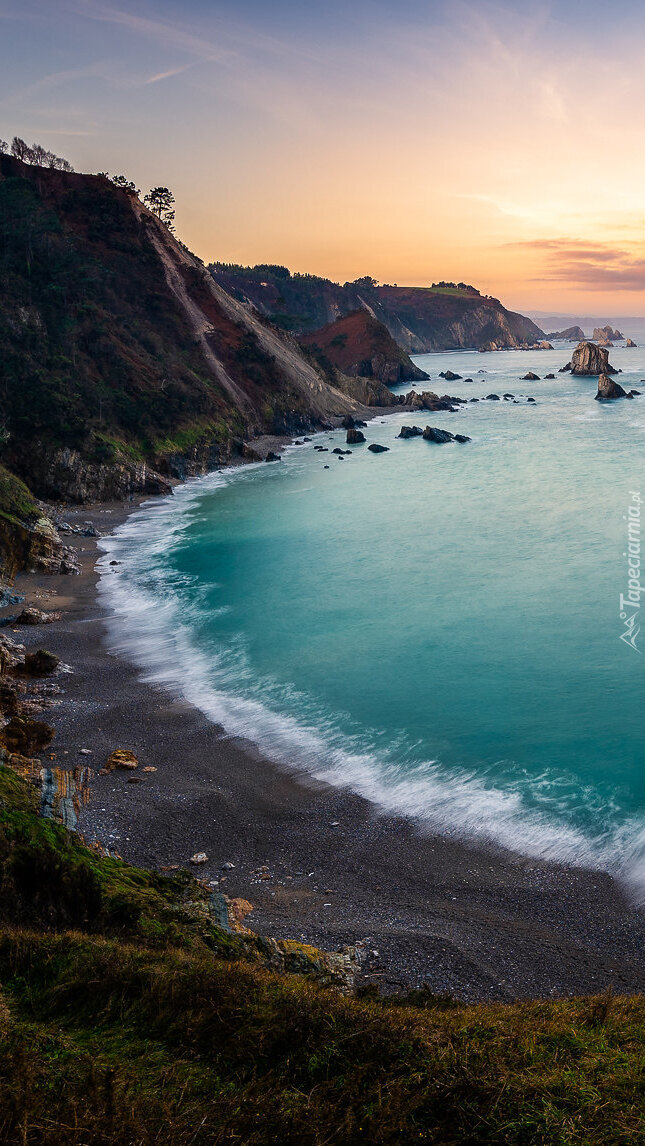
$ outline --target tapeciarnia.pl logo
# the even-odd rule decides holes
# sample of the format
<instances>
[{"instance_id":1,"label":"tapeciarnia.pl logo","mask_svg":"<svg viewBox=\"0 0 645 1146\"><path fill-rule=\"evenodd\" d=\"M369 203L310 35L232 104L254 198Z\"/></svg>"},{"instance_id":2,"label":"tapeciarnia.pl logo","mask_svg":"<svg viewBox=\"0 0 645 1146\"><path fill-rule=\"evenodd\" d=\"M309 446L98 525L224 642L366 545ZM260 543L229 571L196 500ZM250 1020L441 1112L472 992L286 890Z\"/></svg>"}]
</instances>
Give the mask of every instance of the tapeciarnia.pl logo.
<instances>
[{"instance_id":1,"label":"tapeciarnia.pl logo","mask_svg":"<svg viewBox=\"0 0 645 1146\"><path fill-rule=\"evenodd\" d=\"M640 631L640 621L641 595L645 589L640 583L641 565L641 495L639 491L630 491L631 499L627 514L624 518L627 522L627 550L622 554L627 560L627 580L628 588L626 594L620 593L620 618L623 623L623 630L619 639L639 653L637 641Z\"/></svg>"}]
</instances>

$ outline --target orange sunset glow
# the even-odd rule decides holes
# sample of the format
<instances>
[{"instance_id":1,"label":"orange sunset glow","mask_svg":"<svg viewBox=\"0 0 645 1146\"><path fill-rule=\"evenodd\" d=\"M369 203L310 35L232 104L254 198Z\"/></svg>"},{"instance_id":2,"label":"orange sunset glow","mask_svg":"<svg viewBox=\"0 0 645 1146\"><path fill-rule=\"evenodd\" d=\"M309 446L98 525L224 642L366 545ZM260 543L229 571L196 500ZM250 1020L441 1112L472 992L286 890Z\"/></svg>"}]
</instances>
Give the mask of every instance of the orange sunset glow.
<instances>
[{"instance_id":1,"label":"orange sunset glow","mask_svg":"<svg viewBox=\"0 0 645 1146\"><path fill-rule=\"evenodd\" d=\"M177 223L181 238L205 260L279 263L342 281L370 273L381 281L421 285L439 278L471 281L515 307L637 313L645 304L645 254L643 246L643 107L645 84L635 30L643 21L631 4L608 16L591 4L559 3L526 10L518 4L403 4L399 10L368 2L345 12L335 3L312 15L287 2L271 5L190 2L180 16L172 5L116 4L82 0L56 8L40 3L5 6L4 27L33 47L16 78L11 60L1 79L3 135L17 132L65 150L78 170L123 171L141 186L160 181L171 186L178 200Z\"/></svg>"}]
</instances>

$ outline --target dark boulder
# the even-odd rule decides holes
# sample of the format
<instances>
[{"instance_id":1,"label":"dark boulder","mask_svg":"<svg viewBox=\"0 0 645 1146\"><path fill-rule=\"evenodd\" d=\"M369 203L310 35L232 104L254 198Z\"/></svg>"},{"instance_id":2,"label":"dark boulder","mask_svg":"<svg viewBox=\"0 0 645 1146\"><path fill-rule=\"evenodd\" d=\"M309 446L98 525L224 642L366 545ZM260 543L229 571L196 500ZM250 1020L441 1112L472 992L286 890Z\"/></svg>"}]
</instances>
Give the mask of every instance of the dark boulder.
<instances>
[{"instance_id":1,"label":"dark boulder","mask_svg":"<svg viewBox=\"0 0 645 1146\"><path fill-rule=\"evenodd\" d=\"M493 400L498 401L500 400L499 395L493 393L485 396L485 400Z\"/></svg>"},{"instance_id":2,"label":"dark boulder","mask_svg":"<svg viewBox=\"0 0 645 1146\"><path fill-rule=\"evenodd\" d=\"M446 372L441 372L439 376L443 378L448 381L460 380L462 376L449 370L445 371Z\"/></svg>"},{"instance_id":3,"label":"dark boulder","mask_svg":"<svg viewBox=\"0 0 645 1146\"><path fill-rule=\"evenodd\" d=\"M48 747L55 735L54 729L44 721L30 719L16 714L1 731L0 737L4 746L11 752L27 757Z\"/></svg>"},{"instance_id":4,"label":"dark boulder","mask_svg":"<svg viewBox=\"0 0 645 1146\"><path fill-rule=\"evenodd\" d=\"M525 380L532 381L540 380L538 375L531 371L524 375L521 380Z\"/></svg>"},{"instance_id":5,"label":"dark boulder","mask_svg":"<svg viewBox=\"0 0 645 1146\"><path fill-rule=\"evenodd\" d=\"M598 390L595 396L596 401L612 401L617 399L630 397L621 385L608 377L606 374L601 374L598 381Z\"/></svg>"},{"instance_id":6,"label":"dark boulder","mask_svg":"<svg viewBox=\"0 0 645 1146\"><path fill-rule=\"evenodd\" d=\"M454 435L450 432L436 427L426 426L422 435L424 440L433 442L439 444L447 443L454 440Z\"/></svg>"},{"instance_id":7,"label":"dark boulder","mask_svg":"<svg viewBox=\"0 0 645 1146\"><path fill-rule=\"evenodd\" d=\"M374 453L380 453L389 451L389 447L384 446L376 443L372 443L368 446L368 450Z\"/></svg>"},{"instance_id":8,"label":"dark boulder","mask_svg":"<svg viewBox=\"0 0 645 1146\"><path fill-rule=\"evenodd\" d=\"M273 451L269 451L265 457L265 461L267 462L282 461L279 455Z\"/></svg>"},{"instance_id":9,"label":"dark boulder","mask_svg":"<svg viewBox=\"0 0 645 1146\"><path fill-rule=\"evenodd\" d=\"M354 445L366 442L365 436L360 429L350 428L347 431L346 440L347 444L352 444Z\"/></svg>"},{"instance_id":10,"label":"dark boulder","mask_svg":"<svg viewBox=\"0 0 645 1146\"><path fill-rule=\"evenodd\" d=\"M472 439L466 435L460 434L454 434L454 440L459 443L466 443L471 441Z\"/></svg>"},{"instance_id":11,"label":"dark boulder","mask_svg":"<svg viewBox=\"0 0 645 1146\"><path fill-rule=\"evenodd\" d=\"M31 676L42 676L49 675L54 672L60 662L59 658L54 654L44 649L40 649L32 653L26 653L24 660L24 674Z\"/></svg>"},{"instance_id":12,"label":"dark boulder","mask_svg":"<svg viewBox=\"0 0 645 1146\"><path fill-rule=\"evenodd\" d=\"M406 426L402 426L398 438L407 439L423 435L423 431L420 427L414 426Z\"/></svg>"},{"instance_id":13,"label":"dark boulder","mask_svg":"<svg viewBox=\"0 0 645 1146\"><path fill-rule=\"evenodd\" d=\"M550 373L546 375L545 376L545 380L554 380L556 376L555 375L554 373Z\"/></svg>"},{"instance_id":14,"label":"dark boulder","mask_svg":"<svg viewBox=\"0 0 645 1146\"><path fill-rule=\"evenodd\" d=\"M528 397L527 399L527 403L530 403L535 404L535 399L532 397Z\"/></svg>"}]
</instances>

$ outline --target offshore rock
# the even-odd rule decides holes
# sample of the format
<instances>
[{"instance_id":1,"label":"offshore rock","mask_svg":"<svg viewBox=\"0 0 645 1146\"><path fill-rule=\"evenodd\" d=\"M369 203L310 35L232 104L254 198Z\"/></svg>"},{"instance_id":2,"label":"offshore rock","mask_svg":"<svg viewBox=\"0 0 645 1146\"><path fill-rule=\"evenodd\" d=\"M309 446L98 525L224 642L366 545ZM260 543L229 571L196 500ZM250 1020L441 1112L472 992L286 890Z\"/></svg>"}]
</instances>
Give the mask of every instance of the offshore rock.
<instances>
[{"instance_id":1,"label":"offshore rock","mask_svg":"<svg viewBox=\"0 0 645 1146\"><path fill-rule=\"evenodd\" d=\"M380 444L372 443L368 446L368 450L374 453L380 453L389 451L389 447L386 447Z\"/></svg>"},{"instance_id":2,"label":"offshore rock","mask_svg":"<svg viewBox=\"0 0 645 1146\"><path fill-rule=\"evenodd\" d=\"M424 440L433 442L439 444L447 443L455 440L454 435L450 432L436 427L426 426L422 435Z\"/></svg>"},{"instance_id":3,"label":"offshore rock","mask_svg":"<svg viewBox=\"0 0 645 1146\"><path fill-rule=\"evenodd\" d=\"M398 437L404 440L419 436L423 436L423 432L422 428L415 426L410 426L402 425Z\"/></svg>"},{"instance_id":4,"label":"offshore rock","mask_svg":"<svg viewBox=\"0 0 645 1146\"><path fill-rule=\"evenodd\" d=\"M559 332L553 332L547 335L547 339L555 339L573 341L577 342L584 341L585 337L584 331L582 329L578 324Z\"/></svg>"},{"instance_id":5,"label":"offshore rock","mask_svg":"<svg viewBox=\"0 0 645 1146\"><path fill-rule=\"evenodd\" d=\"M626 347L634 348L638 345L630 338L627 338L625 342Z\"/></svg>"},{"instance_id":6,"label":"offshore rock","mask_svg":"<svg viewBox=\"0 0 645 1146\"><path fill-rule=\"evenodd\" d=\"M366 440L365 436L362 431L356 428L349 428L347 431L346 440L347 444L352 444L352 445L364 443Z\"/></svg>"},{"instance_id":7,"label":"offshore rock","mask_svg":"<svg viewBox=\"0 0 645 1146\"><path fill-rule=\"evenodd\" d=\"M589 341L579 343L574 352L571 361L571 373L577 376L596 376L613 374L617 373L616 369L609 365L607 349Z\"/></svg>"},{"instance_id":8,"label":"offshore rock","mask_svg":"<svg viewBox=\"0 0 645 1146\"><path fill-rule=\"evenodd\" d=\"M627 398L631 398L633 394L628 394L620 384L611 379L605 374L601 374L598 383L598 390L595 396L595 400L600 401L612 401L622 397Z\"/></svg>"},{"instance_id":9,"label":"offshore rock","mask_svg":"<svg viewBox=\"0 0 645 1146\"><path fill-rule=\"evenodd\" d=\"M623 340L625 336L617 329L613 329L609 324L599 328L594 328L592 337L595 341L608 343L609 342Z\"/></svg>"},{"instance_id":10,"label":"offshore rock","mask_svg":"<svg viewBox=\"0 0 645 1146\"><path fill-rule=\"evenodd\" d=\"M521 380L534 381L540 380L538 375L531 371L530 371L525 375L523 376Z\"/></svg>"}]
</instances>

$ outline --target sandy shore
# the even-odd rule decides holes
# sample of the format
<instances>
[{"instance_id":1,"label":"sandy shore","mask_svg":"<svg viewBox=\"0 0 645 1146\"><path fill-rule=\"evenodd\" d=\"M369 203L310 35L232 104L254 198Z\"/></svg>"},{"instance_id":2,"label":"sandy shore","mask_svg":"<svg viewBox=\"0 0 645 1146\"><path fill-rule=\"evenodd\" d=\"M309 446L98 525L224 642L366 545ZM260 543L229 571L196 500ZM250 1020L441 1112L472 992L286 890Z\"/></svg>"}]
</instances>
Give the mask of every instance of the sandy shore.
<instances>
[{"instance_id":1,"label":"sandy shore","mask_svg":"<svg viewBox=\"0 0 645 1146\"><path fill-rule=\"evenodd\" d=\"M142 763L158 769L131 785L126 772L92 776L90 801L79 824L86 837L111 846L128 861L152 867L186 864L193 853L205 850L210 861L197 872L231 896L243 896L255 906L246 923L261 934L305 939L329 950L366 938L372 952L365 976L387 992L427 982L432 990L474 1000L595 993L611 986L617 994L645 990L645 912L631 908L620 886L606 874L550 865L421 833L413 823L383 816L368 802L349 793L282 773L250 744L230 738L186 702L142 681L137 670L110 651L106 618L96 592L96 541L74 535L71 540L83 569L81 577L21 576L15 587L41 609L62 609L62 619L54 624L19 630L27 646L51 648L73 671L57 677L63 691L46 717L58 728L54 747L58 764L67 769L88 764L98 772L114 747L132 748ZM102 534L109 533L130 511L120 504L65 510L66 518L77 525L91 520Z\"/></svg>"}]
</instances>

